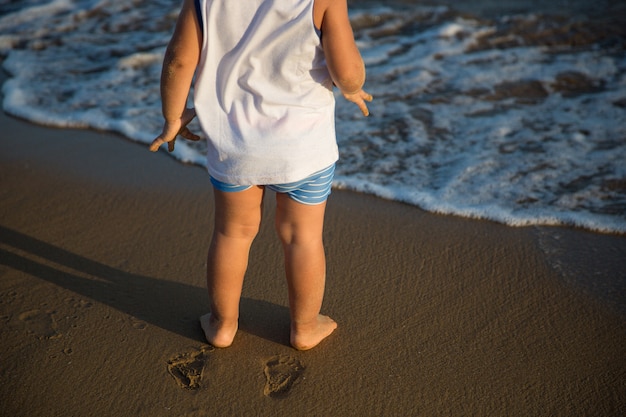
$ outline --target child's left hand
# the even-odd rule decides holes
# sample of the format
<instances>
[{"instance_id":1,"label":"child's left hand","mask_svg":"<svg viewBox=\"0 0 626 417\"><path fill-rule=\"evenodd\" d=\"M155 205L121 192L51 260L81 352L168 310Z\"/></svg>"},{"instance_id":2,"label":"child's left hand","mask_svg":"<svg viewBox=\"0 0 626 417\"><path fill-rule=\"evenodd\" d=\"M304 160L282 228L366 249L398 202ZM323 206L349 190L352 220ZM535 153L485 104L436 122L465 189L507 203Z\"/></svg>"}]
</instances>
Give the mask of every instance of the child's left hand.
<instances>
[{"instance_id":1,"label":"child's left hand","mask_svg":"<svg viewBox=\"0 0 626 417\"><path fill-rule=\"evenodd\" d=\"M342 93L345 99L357 105L362 112L363 115L367 117L370 114L366 102L370 102L373 100L373 96L361 89L353 93Z\"/></svg>"},{"instance_id":2,"label":"child's left hand","mask_svg":"<svg viewBox=\"0 0 626 417\"><path fill-rule=\"evenodd\" d=\"M188 140L197 141L202 138L190 131L187 127L188 123L194 118L196 114L194 108L186 108L183 113L180 119L172 121L165 121L162 132L151 144L149 148L152 152L156 152L162 144L167 143L169 153L174 150L176 138L179 135Z\"/></svg>"}]
</instances>

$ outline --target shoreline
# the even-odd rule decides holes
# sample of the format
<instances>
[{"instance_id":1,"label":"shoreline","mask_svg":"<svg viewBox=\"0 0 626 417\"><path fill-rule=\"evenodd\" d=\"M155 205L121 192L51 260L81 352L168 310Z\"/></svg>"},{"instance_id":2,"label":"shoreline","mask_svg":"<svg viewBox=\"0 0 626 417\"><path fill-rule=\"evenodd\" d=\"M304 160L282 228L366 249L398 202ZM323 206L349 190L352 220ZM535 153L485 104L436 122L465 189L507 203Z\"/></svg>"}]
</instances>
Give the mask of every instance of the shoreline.
<instances>
[{"instance_id":1,"label":"shoreline","mask_svg":"<svg viewBox=\"0 0 626 417\"><path fill-rule=\"evenodd\" d=\"M408 38L403 43L429 46L415 51L435 63L433 71L417 66L410 71L425 78L415 86L407 85L405 89L418 93L409 102L431 110L408 111L401 117L382 110L374 112L378 118L355 126L341 115L348 132L368 131L373 135L362 142L356 136L344 144L346 156L338 167L337 184L414 205L432 212L489 220L519 226L537 224L579 228L595 232L626 235L626 222L619 212L623 205L623 182L615 165L616 155L623 154L618 128L610 120L620 120L624 104L619 87L619 66L613 59L624 33L615 25L593 24L578 26L568 12L579 9L584 1L566 1L573 8L562 7L564 20L544 19L532 13L524 19L487 24L479 18L474 24L459 24L466 20L453 13L454 18L437 17L438 24L447 22L440 30L464 42L453 47L459 54L451 61L453 53L437 50L445 47L425 32L429 41ZM137 128L139 119L129 124L118 118L125 108L117 108L118 99L101 106L73 101L82 92L97 88L88 84L90 78L52 84L69 86L51 95L66 103L75 103L68 111L52 112L57 107L40 100L40 109L24 107L23 96L38 97L37 90L52 91L35 79L20 78L20 55L24 44L6 56L5 67L15 73L15 79L3 84L8 95L13 93L18 99L6 101L12 113L36 121L71 125L84 123L96 128L110 129L138 140L151 140L144 133L161 127ZM501 59L515 63L508 76L487 77L488 83L459 82L458 93L469 100L459 113L451 97L422 101L419 91L439 91L435 95L449 96L449 86L440 91L435 85L456 85L458 81L445 81L462 62L481 62L481 66L466 70L478 77ZM506 4L492 0L482 0L464 8L493 9L501 14L509 7L520 7L535 12L534 6L555 7L535 0L515 0ZM130 50L115 68L160 61L158 53L137 54ZM141 82L128 84L139 86L132 97L150 97L146 103L158 102L158 90ZM388 56L389 68L380 65L375 51L370 57L377 73L395 81L392 56ZM202 153L189 148L181 152L180 159L203 163ZM540 70L549 60L564 56L568 58L548 69ZM456 131L456 119L467 122L462 134L442 132ZM458 0L434 0L434 4L462 5ZM409 96L388 93L381 95L395 101ZM549 134L540 127L545 116L552 127ZM130 113L140 111L141 102L126 107ZM448 134L451 143L440 149L430 143L444 143ZM360 29L364 42L376 34ZM553 153L568 155L553 162L548 157ZM451 116L440 119L427 116L429 112ZM362 27L376 27L374 18L370 23L356 23ZM435 79L442 78L430 86L429 74L436 74ZM407 26L420 32L434 22L421 27ZM97 79L116 75L104 71ZM535 61L533 56L543 56L549 50L548 56ZM487 55L480 59L471 58L477 53ZM402 137L415 128L418 134ZM96 72L107 67L105 59ZM404 20L396 11L393 19ZM598 66L586 65L597 62L606 63ZM617 19L620 14L604 16ZM405 160L412 155L414 164ZM443 62L455 63L448 68ZM402 29L396 36L405 36ZM569 119L582 121L572 124ZM600 131L593 125L604 126Z\"/></svg>"},{"instance_id":2,"label":"shoreline","mask_svg":"<svg viewBox=\"0 0 626 417\"><path fill-rule=\"evenodd\" d=\"M328 205L325 235L329 275L323 311L338 321L339 329L312 352L297 352L289 347L287 297L282 271L280 248L272 226L273 201L268 192L262 229L253 247L242 298L240 331L229 349L214 349L204 343L197 319L208 307L204 285L204 258L211 231L212 197L208 177L202 168L182 165L163 153L151 154L146 147L108 133L41 127L0 114L0 172L0 299L2 371L0 415L12 416L142 415L159 416L258 415L515 415L594 416L621 415L626 409L626 313L623 309L626 262L626 237L560 227L511 227L491 222L431 214L414 207L347 191L333 190Z\"/></svg>"}]
</instances>

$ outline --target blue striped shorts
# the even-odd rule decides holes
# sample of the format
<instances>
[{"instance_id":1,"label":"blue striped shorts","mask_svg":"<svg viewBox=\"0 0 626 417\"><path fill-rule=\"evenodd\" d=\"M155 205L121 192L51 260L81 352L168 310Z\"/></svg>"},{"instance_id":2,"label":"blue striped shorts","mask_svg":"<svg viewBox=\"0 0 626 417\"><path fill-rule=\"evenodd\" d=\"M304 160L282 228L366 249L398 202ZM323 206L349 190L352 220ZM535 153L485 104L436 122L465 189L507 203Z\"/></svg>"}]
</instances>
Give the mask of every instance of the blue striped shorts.
<instances>
[{"instance_id":1,"label":"blue striped shorts","mask_svg":"<svg viewBox=\"0 0 626 417\"><path fill-rule=\"evenodd\" d=\"M302 180L290 183L266 185L265 186L278 193L285 193L292 199L300 203L308 205L316 205L324 202L330 194L335 168L335 163L327 168L317 172ZM210 181L216 189L225 192L234 192L243 191L252 188L253 185L233 185L222 182L210 176Z\"/></svg>"}]
</instances>

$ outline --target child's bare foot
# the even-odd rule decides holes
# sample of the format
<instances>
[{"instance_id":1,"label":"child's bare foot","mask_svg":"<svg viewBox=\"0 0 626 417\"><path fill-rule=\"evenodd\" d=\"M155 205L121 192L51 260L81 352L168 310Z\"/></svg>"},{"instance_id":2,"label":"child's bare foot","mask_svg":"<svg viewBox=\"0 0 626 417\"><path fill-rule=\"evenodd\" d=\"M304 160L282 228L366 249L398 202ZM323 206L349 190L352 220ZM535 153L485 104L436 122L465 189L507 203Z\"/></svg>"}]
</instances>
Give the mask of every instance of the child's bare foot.
<instances>
[{"instance_id":1,"label":"child's bare foot","mask_svg":"<svg viewBox=\"0 0 626 417\"><path fill-rule=\"evenodd\" d=\"M230 347L237 331L238 325L236 320L234 324L228 324L217 321L210 313L208 313L200 317L200 323L208 342L215 347L220 348Z\"/></svg>"},{"instance_id":2,"label":"child's bare foot","mask_svg":"<svg viewBox=\"0 0 626 417\"><path fill-rule=\"evenodd\" d=\"M327 316L319 314L315 322L310 324L292 324L291 329L291 335L290 340L293 347L298 350L307 350L316 346L333 332L337 328L337 324L334 320Z\"/></svg>"}]
</instances>

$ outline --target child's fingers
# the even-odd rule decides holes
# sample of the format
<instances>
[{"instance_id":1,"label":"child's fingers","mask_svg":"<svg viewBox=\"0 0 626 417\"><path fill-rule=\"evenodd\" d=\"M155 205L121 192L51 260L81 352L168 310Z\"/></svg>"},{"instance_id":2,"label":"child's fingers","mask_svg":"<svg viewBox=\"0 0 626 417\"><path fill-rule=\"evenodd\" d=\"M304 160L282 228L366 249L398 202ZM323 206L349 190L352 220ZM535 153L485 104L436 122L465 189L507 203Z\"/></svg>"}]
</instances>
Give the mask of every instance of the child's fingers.
<instances>
[{"instance_id":1,"label":"child's fingers","mask_svg":"<svg viewBox=\"0 0 626 417\"><path fill-rule=\"evenodd\" d=\"M344 97L358 106L364 116L368 116L369 112L368 108L365 102L371 102L373 99L372 95L360 89L358 92L348 94L344 93Z\"/></svg>"},{"instance_id":2,"label":"child's fingers","mask_svg":"<svg viewBox=\"0 0 626 417\"><path fill-rule=\"evenodd\" d=\"M151 152L157 152L161 145L166 142L160 137L157 137L151 144L149 148Z\"/></svg>"},{"instance_id":3,"label":"child's fingers","mask_svg":"<svg viewBox=\"0 0 626 417\"><path fill-rule=\"evenodd\" d=\"M356 104L358 105L358 106L362 112L363 115L367 117L368 115L369 117L369 110L367 106L363 100L362 100Z\"/></svg>"},{"instance_id":4,"label":"child's fingers","mask_svg":"<svg viewBox=\"0 0 626 417\"><path fill-rule=\"evenodd\" d=\"M175 148L176 137L170 140L167 140L160 136L151 143L149 147L150 151L155 152L159 150L160 146L167 142L168 145L168 152L173 152ZM186 139L193 141L197 141L201 139L201 137L195 134L188 129L184 128L177 134L179 134Z\"/></svg>"},{"instance_id":5,"label":"child's fingers","mask_svg":"<svg viewBox=\"0 0 626 417\"><path fill-rule=\"evenodd\" d=\"M361 110L364 116L369 116L369 110L365 102L365 101L370 102L373 100L373 96L370 94L362 90L360 95L360 99L361 99L357 104Z\"/></svg>"},{"instance_id":6,"label":"child's fingers","mask_svg":"<svg viewBox=\"0 0 626 417\"><path fill-rule=\"evenodd\" d=\"M181 136L188 140L195 141L197 141L201 139L201 137L199 135L195 134L185 127L179 133Z\"/></svg>"}]
</instances>

